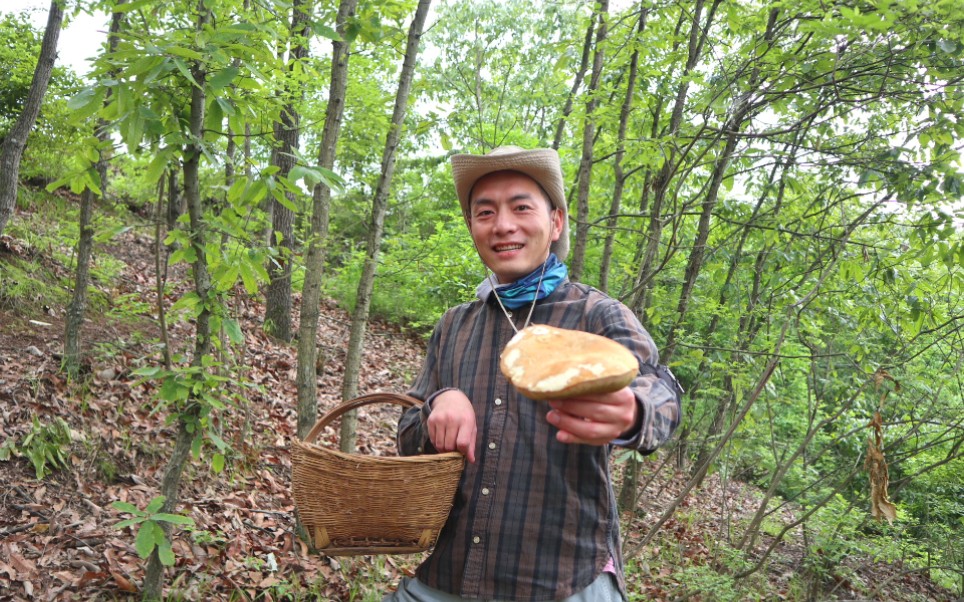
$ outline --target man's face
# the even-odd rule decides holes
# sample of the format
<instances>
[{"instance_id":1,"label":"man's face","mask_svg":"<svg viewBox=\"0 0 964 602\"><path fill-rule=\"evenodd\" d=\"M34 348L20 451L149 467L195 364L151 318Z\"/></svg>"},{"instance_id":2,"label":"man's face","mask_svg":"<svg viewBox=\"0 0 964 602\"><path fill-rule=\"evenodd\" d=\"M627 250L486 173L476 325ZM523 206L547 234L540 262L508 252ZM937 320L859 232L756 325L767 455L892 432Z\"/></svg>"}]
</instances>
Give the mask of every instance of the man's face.
<instances>
[{"instance_id":1,"label":"man's face","mask_svg":"<svg viewBox=\"0 0 964 602\"><path fill-rule=\"evenodd\" d=\"M515 281L536 269L548 256L550 243L559 238L562 225L562 215L560 211L550 211L550 204L538 184L532 178L517 172L502 171L489 174L477 180L472 190L470 202L470 231L474 242L483 261L493 272L502 284Z\"/></svg>"}]
</instances>

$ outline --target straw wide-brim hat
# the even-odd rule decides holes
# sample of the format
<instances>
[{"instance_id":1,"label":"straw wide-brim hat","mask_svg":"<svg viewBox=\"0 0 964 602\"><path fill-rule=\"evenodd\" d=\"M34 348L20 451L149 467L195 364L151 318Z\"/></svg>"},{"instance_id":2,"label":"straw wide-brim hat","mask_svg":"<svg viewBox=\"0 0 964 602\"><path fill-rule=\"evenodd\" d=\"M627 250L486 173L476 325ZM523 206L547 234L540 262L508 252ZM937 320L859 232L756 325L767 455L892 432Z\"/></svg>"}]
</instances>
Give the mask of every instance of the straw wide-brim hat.
<instances>
[{"instance_id":1,"label":"straw wide-brim hat","mask_svg":"<svg viewBox=\"0 0 964 602\"><path fill-rule=\"evenodd\" d=\"M552 243L551 249L561 262L566 259L569 249L569 221L560 161L557 150L544 148L527 150L514 146L499 147L484 155L458 154L451 157L452 172L457 194L464 217L468 224L470 194L477 180L486 175L500 171L510 171L519 172L530 177L540 185L547 194L554 209L561 210L563 218L563 225L559 239Z\"/></svg>"}]
</instances>

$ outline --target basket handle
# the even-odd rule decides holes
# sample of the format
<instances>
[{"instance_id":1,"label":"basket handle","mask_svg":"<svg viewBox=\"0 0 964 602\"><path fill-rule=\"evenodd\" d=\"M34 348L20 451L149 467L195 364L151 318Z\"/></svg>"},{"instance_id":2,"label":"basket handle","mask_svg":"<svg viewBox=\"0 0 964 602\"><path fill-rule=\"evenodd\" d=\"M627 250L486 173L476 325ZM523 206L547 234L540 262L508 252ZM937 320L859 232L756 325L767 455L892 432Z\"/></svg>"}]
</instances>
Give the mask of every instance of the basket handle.
<instances>
[{"instance_id":1,"label":"basket handle","mask_svg":"<svg viewBox=\"0 0 964 602\"><path fill-rule=\"evenodd\" d=\"M377 403L390 403L408 408L422 405L423 401L407 395L396 393L383 392L368 394L344 401L331 409L319 419L305 438L304 442L312 444L325 427L348 411Z\"/></svg>"}]
</instances>

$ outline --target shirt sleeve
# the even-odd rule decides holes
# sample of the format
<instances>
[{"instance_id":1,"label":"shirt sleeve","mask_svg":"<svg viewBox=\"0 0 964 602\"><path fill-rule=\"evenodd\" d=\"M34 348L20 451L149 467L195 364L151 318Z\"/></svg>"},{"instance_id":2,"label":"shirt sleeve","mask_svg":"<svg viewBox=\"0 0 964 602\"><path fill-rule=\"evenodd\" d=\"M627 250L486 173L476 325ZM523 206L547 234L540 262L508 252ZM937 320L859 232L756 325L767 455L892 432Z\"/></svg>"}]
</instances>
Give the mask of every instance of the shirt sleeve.
<instances>
[{"instance_id":1,"label":"shirt sleeve","mask_svg":"<svg viewBox=\"0 0 964 602\"><path fill-rule=\"evenodd\" d=\"M602 312L592 323L597 333L612 339L628 348L638 359L640 366L639 373L629 386L635 395L641 414L638 431L629 434L627 438L614 440L612 444L650 454L671 438L681 419L681 398L682 390L669 369L659 365L658 351L652 338L629 308L614 299L611 304L606 304Z\"/></svg>"},{"instance_id":2,"label":"shirt sleeve","mask_svg":"<svg viewBox=\"0 0 964 602\"><path fill-rule=\"evenodd\" d=\"M440 388L437 365L442 326L441 320L435 328L429 342L421 370L407 395L424 401L423 406L406 409L399 420L396 443L400 455L405 456L421 454L437 453L428 436L427 422L431 409L431 401L445 389Z\"/></svg>"}]
</instances>

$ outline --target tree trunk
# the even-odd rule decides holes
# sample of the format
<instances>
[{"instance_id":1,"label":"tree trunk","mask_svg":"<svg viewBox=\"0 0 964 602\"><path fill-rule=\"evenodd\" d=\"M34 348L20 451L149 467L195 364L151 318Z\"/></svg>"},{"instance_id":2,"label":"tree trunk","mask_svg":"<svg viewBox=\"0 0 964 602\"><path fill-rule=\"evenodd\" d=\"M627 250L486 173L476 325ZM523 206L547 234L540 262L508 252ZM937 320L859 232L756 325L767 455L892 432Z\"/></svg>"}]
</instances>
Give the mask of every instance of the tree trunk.
<instances>
[{"instance_id":1,"label":"tree trunk","mask_svg":"<svg viewBox=\"0 0 964 602\"><path fill-rule=\"evenodd\" d=\"M637 48L632 54L624 101L621 108L617 139L617 151L614 159L615 185L610 211L610 215L599 276L599 288L604 292L608 292L609 284L608 278L617 221L615 216L620 209L625 180L622 164L628 120L633 101L638 68L639 52ZM635 509L636 505L640 459L638 454L633 453L627 462L622 481L619 498L619 506L622 511ZM641 38L645 28L648 9L641 7L636 35Z\"/></svg>"},{"instance_id":2,"label":"tree trunk","mask_svg":"<svg viewBox=\"0 0 964 602\"><path fill-rule=\"evenodd\" d=\"M162 356L165 368L171 370L173 365L169 334L166 319L166 311L164 301L164 294L166 283L166 273L167 257L164 246L163 225L162 215L165 204L165 177L163 174L158 183L158 195L155 212L155 237L154 242L156 310L158 326L160 333Z\"/></svg>"},{"instance_id":3,"label":"tree trunk","mask_svg":"<svg viewBox=\"0 0 964 602\"><path fill-rule=\"evenodd\" d=\"M774 205L769 214L768 220L778 221L785 196L787 176L792 170L797 150L801 148L795 141L788 145L788 160L775 166L769 175L768 184L759 198L750 217L742 230L740 238L734 250L718 301L719 307L725 307L730 303L726 292L730 290L730 284L736 277L744 255L744 249L751 233L758 226L757 219L763 209L772 186L776 186L777 192ZM748 351L755 338L757 330L752 317L756 311L761 289L761 280L765 259L771 250L770 246L765 246L756 252L753 284L744 309L740 318L736 338L738 342L735 362L743 362L742 352ZM725 394L719 397L714 417L697 450L694 467L702 465L706 460L713 442L725 427L725 416L730 411L734 398L732 380L728 374L724 381ZM716 313L704 334L705 340L711 340L720 325L720 314ZM794 135L797 140L802 140L809 129L809 124ZM694 399L701 383L698 379L690 389L689 393ZM696 373L702 375L707 368L707 359L703 358ZM678 437L682 445L688 443L689 429Z\"/></svg>"},{"instance_id":4,"label":"tree trunk","mask_svg":"<svg viewBox=\"0 0 964 602\"><path fill-rule=\"evenodd\" d=\"M292 339L291 313L292 305L291 282L294 241L293 232L294 212L288 207L272 198L272 229L274 233L270 245L278 249L275 259L269 263L269 281L266 293L264 330L275 338L287 342ZM289 81L285 89L286 100L280 115L280 120L273 125L277 147L273 155L273 164L279 167L276 177L280 180L286 179L296 162L295 154L299 143L299 114L295 101L301 97L300 85L295 83L293 87ZM293 72L296 64L308 56L309 13L311 7L303 0L293 0L290 32L292 43L288 63L288 72ZM298 199L294 192L285 192L288 201L294 203Z\"/></svg>"},{"instance_id":5,"label":"tree trunk","mask_svg":"<svg viewBox=\"0 0 964 602\"><path fill-rule=\"evenodd\" d=\"M746 118L750 114L749 95L755 92L759 77L759 67L755 67L748 80L746 91L736 100L736 106L724 129L727 133L725 145L715 163L708 190L703 200L697 231L684 275L684 281L678 302L676 319L667 336L667 340L662 354L665 362L669 363L674 354L677 342L676 335L686 316L689 302L701 269L709 234L710 224L720 188L737 145L738 139ZM764 37L767 43L772 45L778 9L772 9Z\"/></svg>"},{"instance_id":6,"label":"tree trunk","mask_svg":"<svg viewBox=\"0 0 964 602\"><path fill-rule=\"evenodd\" d=\"M325 249L328 233L331 190L325 183L321 182L314 187L311 220L311 232L305 259L306 269L302 298L298 345L298 362L296 382L298 394L297 421L297 436L303 439L317 420L317 393L316 389L318 366L317 331L320 311L321 286L325 259ZM319 166L329 170L333 169L345 102L350 43L346 41L332 41L333 52L328 104L318 159ZM345 25L354 15L358 0L341 0L336 23L336 31L345 40Z\"/></svg>"},{"instance_id":7,"label":"tree trunk","mask_svg":"<svg viewBox=\"0 0 964 602\"><path fill-rule=\"evenodd\" d=\"M380 175L373 202L366 256L362 274L357 291L357 300L353 313L342 392L343 400L357 397L359 373L362 351L384 222L396 159L396 153L404 122L422 32L431 0L420 0L408 33L408 40L392 117L382 159ZM356 413L352 410L342 418L340 446L343 451L354 450L355 438Z\"/></svg>"},{"instance_id":8,"label":"tree trunk","mask_svg":"<svg viewBox=\"0 0 964 602\"><path fill-rule=\"evenodd\" d=\"M617 137L617 147L614 159L614 174L615 184L607 222L607 230L600 268L599 281L599 290L609 293L609 275L616 229L617 225L617 216L620 210L626 175L624 174L622 162L625 151L625 141L629 118L633 104L638 67L639 52L638 47L634 50L631 58L624 101L621 107ZM641 38L645 28L648 9L641 7L637 30L637 37Z\"/></svg>"},{"instance_id":9,"label":"tree trunk","mask_svg":"<svg viewBox=\"0 0 964 602\"><path fill-rule=\"evenodd\" d=\"M173 231L177 226L177 222L180 216L183 212L183 197L181 193L176 169L171 169L168 173L168 182L167 191L168 199L166 216L168 232Z\"/></svg>"},{"instance_id":10,"label":"tree trunk","mask_svg":"<svg viewBox=\"0 0 964 602\"><path fill-rule=\"evenodd\" d=\"M94 229L92 223L92 211L95 192L86 186L81 195L79 222L79 238L77 248L77 263L74 288L71 301L66 311L63 366L68 375L73 378L77 377L80 371L82 350L80 333L86 309L90 259L92 251ZM106 195L107 185L107 162L104 151L110 141L109 123L99 118L97 127L98 157L96 168L101 179L100 184L101 194ZM123 22L125 13L115 11L112 15L108 38L108 53L113 53L116 49L118 41L117 35ZM104 107L108 104L111 95L109 90L104 101ZM118 0L114 6L122 6L126 0Z\"/></svg>"},{"instance_id":11,"label":"tree trunk","mask_svg":"<svg viewBox=\"0 0 964 602\"><path fill-rule=\"evenodd\" d=\"M595 117L594 112L599 103L596 97L599 86L605 51L603 47L607 34L608 0L599 0L597 8L598 22L592 71L589 85L586 91L587 99L583 130L582 153L578 175L578 192L576 202L575 238L570 266L572 281L580 281L583 275L586 248L588 240L589 216L589 201L593 156L593 147L595 135Z\"/></svg>"},{"instance_id":12,"label":"tree trunk","mask_svg":"<svg viewBox=\"0 0 964 602\"><path fill-rule=\"evenodd\" d=\"M649 220L644 241L643 259L637 274L633 297L630 305L639 316L643 316L650 302L649 294L651 281L657 271L656 259L663 228L663 208L676 168L675 145L669 145L668 155L652 184L654 190ZM676 95L668 129L663 135L670 139L677 134L681 126L689 87L689 73L696 67L717 6L721 0L716 0L705 23L700 23L705 0L698 0L691 11L682 11L677 28L681 27L686 16L691 14L687 59Z\"/></svg>"},{"instance_id":13,"label":"tree trunk","mask_svg":"<svg viewBox=\"0 0 964 602\"><path fill-rule=\"evenodd\" d=\"M37 119L46 90L48 86L56 59L56 52L63 16L62 0L52 0L40 52L27 98L21 113L0 146L0 236L4 232L6 224L13 213L16 205L20 164L27 138Z\"/></svg>"},{"instance_id":14,"label":"tree trunk","mask_svg":"<svg viewBox=\"0 0 964 602\"><path fill-rule=\"evenodd\" d=\"M76 254L77 260L73 293L66 311L65 321L63 367L64 371L73 379L80 375L82 353L80 335L86 309L90 260L93 244L92 208L94 201L94 192L87 186L81 194L79 217L79 237Z\"/></svg>"},{"instance_id":15,"label":"tree trunk","mask_svg":"<svg viewBox=\"0 0 964 602\"><path fill-rule=\"evenodd\" d=\"M199 173L205 106L205 94L204 87L207 74L203 65L196 61L190 70L197 85L192 85L189 125L190 141L184 151L184 192L190 218L191 241L196 257L192 267L195 292L202 301L208 301L211 285L206 256L206 231L203 215ZM189 400L187 407L179 414L177 438L174 449L165 469L160 492L166 498L160 512L173 513L178 503L180 478L188 461L192 440L201 434L195 432L200 406L198 402ZM191 366L200 368L211 349L210 312L205 302L196 320L195 348ZM155 548L148 561L143 588L143 595L145 600L158 600L162 598L164 568ZM204 0L199 0L197 29L202 30L209 19L209 14L204 5ZM166 535L169 530L164 522Z\"/></svg>"},{"instance_id":16,"label":"tree trunk","mask_svg":"<svg viewBox=\"0 0 964 602\"><path fill-rule=\"evenodd\" d=\"M589 24L587 28L584 42L580 65L575 77L561 115L557 123L552 148L558 150L561 144L564 129L566 120L571 112L577 92L583 80L588 67L589 57L591 52L595 21L594 17L589 19Z\"/></svg>"}]
</instances>

